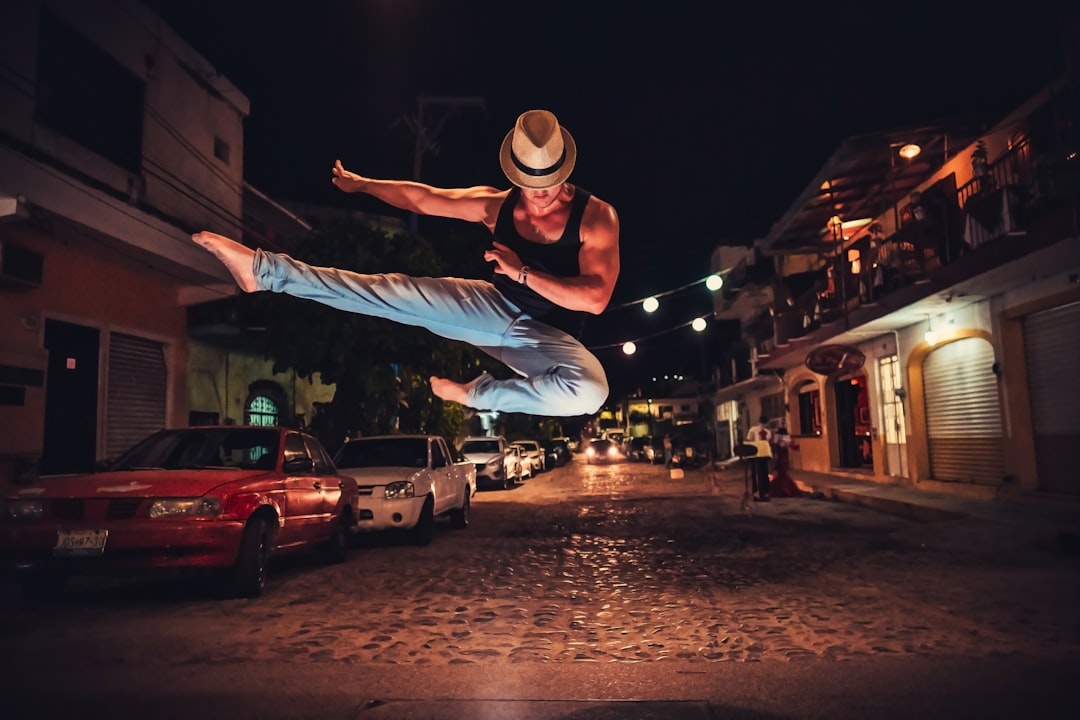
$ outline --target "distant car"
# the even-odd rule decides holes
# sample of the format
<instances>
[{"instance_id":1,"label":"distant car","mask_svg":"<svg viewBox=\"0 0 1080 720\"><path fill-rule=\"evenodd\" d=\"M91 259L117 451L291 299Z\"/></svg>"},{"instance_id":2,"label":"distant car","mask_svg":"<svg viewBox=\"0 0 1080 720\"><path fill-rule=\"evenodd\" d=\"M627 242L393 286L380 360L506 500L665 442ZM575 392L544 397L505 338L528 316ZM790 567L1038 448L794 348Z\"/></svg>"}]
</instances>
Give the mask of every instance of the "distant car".
<instances>
[{"instance_id":1,"label":"distant car","mask_svg":"<svg viewBox=\"0 0 1080 720\"><path fill-rule=\"evenodd\" d=\"M469 462L475 464L477 489L495 487L508 489L515 486L521 479L520 457L513 454L506 440L501 436L477 436L465 438L460 448L461 455Z\"/></svg>"},{"instance_id":2,"label":"distant car","mask_svg":"<svg viewBox=\"0 0 1080 720\"><path fill-rule=\"evenodd\" d=\"M632 461L652 463L656 460L658 442L654 444L653 437L645 436L631 438L627 446L627 458ZM660 454L662 460L662 447L660 447Z\"/></svg>"},{"instance_id":3,"label":"distant car","mask_svg":"<svg viewBox=\"0 0 1080 720\"><path fill-rule=\"evenodd\" d=\"M333 458L340 472L356 479L359 496L356 508L356 531L362 533L396 530L408 531L413 544L426 545L432 542L435 518L448 516L453 527L462 529L468 526L472 498L475 486L475 465L466 461L457 462L442 437L434 435L412 435L404 434L363 437L345 443Z\"/></svg>"},{"instance_id":4,"label":"distant car","mask_svg":"<svg viewBox=\"0 0 1080 720\"><path fill-rule=\"evenodd\" d=\"M510 444L507 451L508 455L516 465L517 469L516 474L519 482L533 477L532 463L525 456L523 448L515 444Z\"/></svg>"},{"instance_id":5,"label":"distant car","mask_svg":"<svg viewBox=\"0 0 1080 720\"><path fill-rule=\"evenodd\" d=\"M70 574L125 573L158 569L189 569L214 571L226 596L255 597L265 589L269 556L285 550L320 549L327 562L344 562L357 498L356 482L340 473L316 437L295 430L276 427L230 426L202 426L158 431L139 443L104 471L92 474L44 476L35 484L11 489L0 505L0 547L30 600L61 594Z\"/></svg>"},{"instance_id":6,"label":"distant car","mask_svg":"<svg viewBox=\"0 0 1080 720\"><path fill-rule=\"evenodd\" d=\"M537 441L531 440L521 440L510 443L521 449L524 461L528 463L530 467L530 476L534 476L542 472L546 471L547 466L546 455L544 450Z\"/></svg>"},{"instance_id":7,"label":"distant car","mask_svg":"<svg viewBox=\"0 0 1080 720\"><path fill-rule=\"evenodd\" d=\"M610 440L602 439L598 439L593 441L585 448L585 453L588 464L622 462L626 460L626 456L623 451L620 445Z\"/></svg>"},{"instance_id":8,"label":"distant car","mask_svg":"<svg viewBox=\"0 0 1080 720\"><path fill-rule=\"evenodd\" d=\"M572 458L572 454L569 446L565 439L556 438L540 441L540 442L545 451L546 462L548 467L560 467L570 462Z\"/></svg>"}]
</instances>

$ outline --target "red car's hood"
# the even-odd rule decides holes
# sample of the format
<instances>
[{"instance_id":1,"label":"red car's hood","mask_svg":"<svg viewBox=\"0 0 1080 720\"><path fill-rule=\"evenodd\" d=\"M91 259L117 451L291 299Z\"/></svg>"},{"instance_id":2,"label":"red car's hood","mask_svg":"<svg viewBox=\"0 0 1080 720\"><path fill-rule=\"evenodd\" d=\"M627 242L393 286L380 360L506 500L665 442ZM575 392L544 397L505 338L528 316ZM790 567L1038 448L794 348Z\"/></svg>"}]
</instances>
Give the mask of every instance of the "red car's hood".
<instances>
[{"instance_id":1,"label":"red car's hood","mask_svg":"<svg viewBox=\"0 0 1080 720\"><path fill-rule=\"evenodd\" d=\"M34 485L14 489L9 495L17 497L69 498L152 497L195 497L203 495L222 485L247 481L258 478L273 477L273 473L262 470L213 468L190 470L144 470L109 472L81 475L61 475L42 478Z\"/></svg>"}]
</instances>

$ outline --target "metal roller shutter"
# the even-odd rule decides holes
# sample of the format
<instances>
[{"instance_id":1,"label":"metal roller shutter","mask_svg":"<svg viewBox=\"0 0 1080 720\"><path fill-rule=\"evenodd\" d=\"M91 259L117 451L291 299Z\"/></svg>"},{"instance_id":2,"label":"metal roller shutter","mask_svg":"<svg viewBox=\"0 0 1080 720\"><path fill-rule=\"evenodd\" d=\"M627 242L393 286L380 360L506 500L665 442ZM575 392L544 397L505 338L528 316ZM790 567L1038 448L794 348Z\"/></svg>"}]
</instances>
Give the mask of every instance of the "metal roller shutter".
<instances>
[{"instance_id":1,"label":"metal roller shutter","mask_svg":"<svg viewBox=\"0 0 1080 720\"><path fill-rule=\"evenodd\" d=\"M980 338L966 338L941 346L930 353L923 362L923 377L925 389L930 475L937 480L987 484L1001 484L1004 474L1002 426L997 379L991 368L995 361L993 349L989 342Z\"/></svg>"},{"instance_id":2,"label":"metal roller shutter","mask_svg":"<svg viewBox=\"0 0 1080 720\"><path fill-rule=\"evenodd\" d=\"M1030 315L1023 320L1027 372L1039 489L1059 492L1080 493L1080 478L1075 471L1075 455L1080 444L1080 376L1075 365L1080 357L1080 302Z\"/></svg>"},{"instance_id":3,"label":"metal roller shutter","mask_svg":"<svg viewBox=\"0 0 1080 720\"><path fill-rule=\"evenodd\" d=\"M109 342L107 415L106 420L106 458L113 459L153 432L165 427L166 389L166 368L162 343L118 333L111 333Z\"/></svg>"}]
</instances>

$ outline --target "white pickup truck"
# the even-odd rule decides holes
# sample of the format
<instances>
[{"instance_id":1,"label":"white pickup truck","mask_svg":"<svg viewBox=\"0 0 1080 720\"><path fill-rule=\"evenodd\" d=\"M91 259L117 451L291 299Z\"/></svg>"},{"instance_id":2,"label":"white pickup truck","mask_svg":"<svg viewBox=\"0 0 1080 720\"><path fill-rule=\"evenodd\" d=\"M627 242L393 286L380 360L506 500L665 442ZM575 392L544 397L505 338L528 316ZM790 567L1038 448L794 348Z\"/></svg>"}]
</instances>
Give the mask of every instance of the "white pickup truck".
<instances>
[{"instance_id":1,"label":"white pickup truck","mask_svg":"<svg viewBox=\"0 0 1080 720\"><path fill-rule=\"evenodd\" d=\"M414 544L425 545L431 542L436 517L449 516L453 528L464 528L468 526L471 501L476 489L476 469L471 462L456 462L443 438L430 435L384 435L354 439L342 446L334 459L338 473L356 479L358 491L356 532L361 533L398 529L408 531Z\"/></svg>"}]
</instances>

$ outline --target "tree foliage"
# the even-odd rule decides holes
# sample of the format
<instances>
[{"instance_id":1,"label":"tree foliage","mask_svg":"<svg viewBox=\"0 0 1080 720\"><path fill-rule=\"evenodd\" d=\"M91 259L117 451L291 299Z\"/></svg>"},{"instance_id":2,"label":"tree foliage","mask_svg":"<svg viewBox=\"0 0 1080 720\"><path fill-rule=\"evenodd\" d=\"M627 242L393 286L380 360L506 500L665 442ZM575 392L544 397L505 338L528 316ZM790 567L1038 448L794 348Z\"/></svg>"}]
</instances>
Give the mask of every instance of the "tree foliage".
<instances>
[{"instance_id":1,"label":"tree foliage","mask_svg":"<svg viewBox=\"0 0 1080 720\"><path fill-rule=\"evenodd\" d=\"M445 340L424 329L342 311L322 304L275 293L258 293L243 297L251 314L265 320L260 350L274 362L275 373L293 368L300 377L310 379L318 372L324 382L336 385L333 400L312 418L312 428L332 453L350 435L398 431L432 433L453 437L464 420L463 408L446 406L431 394L428 378L433 375L467 380L479 372L479 352L463 343ZM320 230L290 254L314 266L327 266L364 273L400 272L416 276L443 276L445 266L427 240L413 235L390 235L353 219Z\"/></svg>"}]
</instances>

